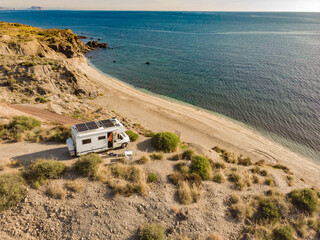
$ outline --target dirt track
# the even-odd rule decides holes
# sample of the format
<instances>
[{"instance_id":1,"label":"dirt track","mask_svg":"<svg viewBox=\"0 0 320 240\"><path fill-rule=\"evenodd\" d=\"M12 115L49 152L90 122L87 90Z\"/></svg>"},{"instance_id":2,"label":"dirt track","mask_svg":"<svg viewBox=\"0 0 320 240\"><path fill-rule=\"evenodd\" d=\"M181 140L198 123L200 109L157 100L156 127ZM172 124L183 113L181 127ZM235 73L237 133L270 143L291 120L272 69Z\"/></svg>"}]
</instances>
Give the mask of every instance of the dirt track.
<instances>
[{"instance_id":1,"label":"dirt track","mask_svg":"<svg viewBox=\"0 0 320 240\"><path fill-rule=\"evenodd\" d=\"M76 124L82 122L82 121L65 116L55 113L51 112L47 110L35 107L23 105L13 104L15 105L9 105L9 107L31 115L33 115L45 120L53 122L56 122L64 124Z\"/></svg>"}]
</instances>

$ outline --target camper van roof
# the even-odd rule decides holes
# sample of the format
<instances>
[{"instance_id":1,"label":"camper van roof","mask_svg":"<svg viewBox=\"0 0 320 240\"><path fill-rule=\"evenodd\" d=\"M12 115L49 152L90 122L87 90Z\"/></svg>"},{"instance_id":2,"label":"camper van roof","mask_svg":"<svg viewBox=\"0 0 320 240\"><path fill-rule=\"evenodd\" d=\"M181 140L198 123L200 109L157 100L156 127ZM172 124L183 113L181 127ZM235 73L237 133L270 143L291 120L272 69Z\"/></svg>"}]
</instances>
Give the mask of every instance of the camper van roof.
<instances>
[{"instance_id":1,"label":"camper van roof","mask_svg":"<svg viewBox=\"0 0 320 240\"><path fill-rule=\"evenodd\" d=\"M93 121L82 123L81 123L74 125L74 127L79 133L94 130L101 128L101 129L105 128L118 127L122 126L120 122L115 119L108 119L106 120Z\"/></svg>"}]
</instances>

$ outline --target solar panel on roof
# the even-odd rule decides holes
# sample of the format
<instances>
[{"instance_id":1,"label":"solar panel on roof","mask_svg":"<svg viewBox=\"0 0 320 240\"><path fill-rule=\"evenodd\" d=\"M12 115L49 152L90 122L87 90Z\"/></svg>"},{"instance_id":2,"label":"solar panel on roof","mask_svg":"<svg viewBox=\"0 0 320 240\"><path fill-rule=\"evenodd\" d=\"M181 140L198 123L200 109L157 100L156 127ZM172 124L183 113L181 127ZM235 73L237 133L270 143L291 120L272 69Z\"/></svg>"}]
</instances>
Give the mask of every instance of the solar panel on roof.
<instances>
[{"instance_id":1,"label":"solar panel on roof","mask_svg":"<svg viewBox=\"0 0 320 240\"><path fill-rule=\"evenodd\" d=\"M114 123L110 120L102 120L101 122L104 126L108 128L109 127L114 127Z\"/></svg>"},{"instance_id":2,"label":"solar panel on roof","mask_svg":"<svg viewBox=\"0 0 320 240\"><path fill-rule=\"evenodd\" d=\"M88 127L83 123L79 123L81 124L76 124L75 126L79 132L87 131L88 129Z\"/></svg>"},{"instance_id":3,"label":"solar panel on roof","mask_svg":"<svg viewBox=\"0 0 320 240\"><path fill-rule=\"evenodd\" d=\"M97 122L92 121L90 122L85 123L88 129L91 130L98 129L98 127L96 123Z\"/></svg>"}]
</instances>

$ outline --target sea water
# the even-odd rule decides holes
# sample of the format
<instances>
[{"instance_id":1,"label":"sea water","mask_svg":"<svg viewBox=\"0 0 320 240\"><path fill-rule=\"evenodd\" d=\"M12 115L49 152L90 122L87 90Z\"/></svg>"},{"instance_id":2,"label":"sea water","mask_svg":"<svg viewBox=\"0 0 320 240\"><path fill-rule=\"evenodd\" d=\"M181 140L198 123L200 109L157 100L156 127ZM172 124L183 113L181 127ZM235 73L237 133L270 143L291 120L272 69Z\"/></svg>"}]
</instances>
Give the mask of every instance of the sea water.
<instances>
[{"instance_id":1,"label":"sea water","mask_svg":"<svg viewBox=\"0 0 320 240\"><path fill-rule=\"evenodd\" d=\"M284 13L190 12L154 12L80 11L1 11L0 21L16 22L44 28L71 28L76 34L88 36L85 41L98 39L102 42L107 42L110 49L100 49L89 54L91 63L103 72L139 88L145 89L151 92L173 98L227 116L250 126L306 157L320 161L320 13Z\"/></svg>"}]
</instances>

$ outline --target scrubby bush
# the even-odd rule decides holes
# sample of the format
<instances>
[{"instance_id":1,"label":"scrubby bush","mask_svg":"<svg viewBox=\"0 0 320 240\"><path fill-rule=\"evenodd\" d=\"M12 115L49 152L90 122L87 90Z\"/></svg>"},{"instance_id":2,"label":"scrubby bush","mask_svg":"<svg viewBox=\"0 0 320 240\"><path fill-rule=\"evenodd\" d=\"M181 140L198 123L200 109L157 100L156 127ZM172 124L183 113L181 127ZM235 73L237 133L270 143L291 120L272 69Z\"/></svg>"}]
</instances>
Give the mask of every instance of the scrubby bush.
<instances>
[{"instance_id":1,"label":"scrubby bush","mask_svg":"<svg viewBox=\"0 0 320 240\"><path fill-rule=\"evenodd\" d=\"M42 103L47 103L49 100L43 97L39 97L41 96L35 98L36 103L37 102Z\"/></svg>"},{"instance_id":2,"label":"scrubby bush","mask_svg":"<svg viewBox=\"0 0 320 240\"><path fill-rule=\"evenodd\" d=\"M152 173L150 175L149 173L148 180L150 182L156 182L158 178L158 176L156 174Z\"/></svg>"},{"instance_id":3,"label":"scrubby bush","mask_svg":"<svg viewBox=\"0 0 320 240\"><path fill-rule=\"evenodd\" d=\"M304 189L294 190L289 193L288 195L293 205L299 210L303 212L306 212L310 214L314 213L318 208L319 201L317 195L312 189L306 188Z\"/></svg>"},{"instance_id":4,"label":"scrubby bush","mask_svg":"<svg viewBox=\"0 0 320 240\"><path fill-rule=\"evenodd\" d=\"M102 163L102 159L101 158L98 154L92 153L89 154L84 156L80 156L82 157L74 163L74 169L80 174L84 176L90 176L94 175L95 171L97 171L99 164Z\"/></svg>"},{"instance_id":5,"label":"scrubby bush","mask_svg":"<svg viewBox=\"0 0 320 240\"><path fill-rule=\"evenodd\" d=\"M163 160L164 156L163 153L159 152L161 153L152 153L150 156L151 159L156 160Z\"/></svg>"},{"instance_id":6,"label":"scrubby bush","mask_svg":"<svg viewBox=\"0 0 320 240\"><path fill-rule=\"evenodd\" d=\"M204 180L209 179L211 172L211 166L209 161L206 157L199 155L194 155L191 160L192 164L190 170L199 174Z\"/></svg>"},{"instance_id":7,"label":"scrubby bush","mask_svg":"<svg viewBox=\"0 0 320 240\"><path fill-rule=\"evenodd\" d=\"M17 141L20 140L21 136L24 132L29 131L37 127L39 127L41 126L41 122L31 117L21 116L15 116L13 119L6 128L7 130L6 137L10 139L13 139Z\"/></svg>"},{"instance_id":8,"label":"scrubby bush","mask_svg":"<svg viewBox=\"0 0 320 240\"><path fill-rule=\"evenodd\" d=\"M30 182L43 181L47 179L56 179L65 171L66 167L65 165L61 163L56 160L50 159L49 160L43 159L39 159L29 165L29 167L23 174L26 180Z\"/></svg>"},{"instance_id":9,"label":"scrubby bush","mask_svg":"<svg viewBox=\"0 0 320 240\"><path fill-rule=\"evenodd\" d=\"M274 182L273 178L270 177L265 179L265 184L270 186L274 186Z\"/></svg>"},{"instance_id":10,"label":"scrubby bush","mask_svg":"<svg viewBox=\"0 0 320 240\"><path fill-rule=\"evenodd\" d=\"M152 223L148 223L143 225L139 228L139 240L164 240L166 239L165 230L160 224Z\"/></svg>"},{"instance_id":11,"label":"scrubby bush","mask_svg":"<svg viewBox=\"0 0 320 240\"><path fill-rule=\"evenodd\" d=\"M272 239L277 240L293 240L293 235L292 230L290 226L283 226L279 227L273 230L272 237Z\"/></svg>"},{"instance_id":12,"label":"scrubby bush","mask_svg":"<svg viewBox=\"0 0 320 240\"><path fill-rule=\"evenodd\" d=\"M257 216L259 220L263 220L267 221L271 223L276 223L279 218L280 217L278 209L271 201L264 199L260 199L259 201L259 205L257 213L258 216Z\"/></svg>"},{"instance_id":13,"label":"scrubby bush","mask_svg":"<svg viewBox=\"0 0 320 240\"><path fill-rule=\"evenodd\" d=\"M179 153L174 155L171 157L171 160L176 160L174 161L182 160L182 154Z\"/></svg>"},{"instance_id":14,"label":"scrubby bush","mask_svg":"<svg viewBox=\"0 0 320 240\"><path fill-rule=\"evenodd\" d=\"M188 149L184 151L182 155L182 158L187 160L191 160L191 158L195 155L195 151L192 149Z\"/></svg>"},{"instance_id":15,"label":"scrubby bush","mask_svg":"<svg viewBox=\"0 0 320 240\"><path fill-rule=\"evenodd\" d=\"M225 169L226 167L225 163L221 162L215 162L214 164L214 168L217 169Z\"/></svg>"},{"instance_id":16,"label":"scrubby bush","mask_svg":"<svg viewBox=\"0 0 320 240\"><path fill-rule=\"evenodd\" d=\"M128 136L131 142L135 142L138 138L139 136L140 135L130 130L129 130L127 131L126 132L126 133Z\"/></svg>"},{"instance_id":17,"label":"scrubby bush","mask_svg":"<svg viewBox=\"0 0 320 240\"><path fill-rule=\"evenodd\" d=\"M57 142L64 142L69 138L71 138L71 131L70 127L66 126L58 126L54 128L49 131L53 131L52 141L53 140Z\"/></svg>"},{"instance_id":18,"label":"scrubby bush","mask_svg":"<svg viewBox=\"0 0 320 240\"><path fill-rule=\"evenodd\" d=\"M23 199L26 194L26 189L24 185L24 181L22 177L21 176L16 174L17 175L4 175L0 176L0 212L1 212L16 205Z\"/></svg>"},{"instance_id":19,"label":"scrubby bush","mask_svg":"<svg viewBox=\"0 0 320 240\"><path fill-rule=\"evenodd\" d=\"M225 180L224 176L220 173L218 173L213 176L213 181L217 182L218 183L223 183Z\"/></svg>"},{"instance_id":20,"label":"scrubby bush","mask_svg":"<svg viewBox=\"0 0 320 240\"><path fill-rule=\"evenodd\" d=\"M247 158L243 158L239 157L238 159L238 163L239 165L248 166L252 165L252 162L250 158L248 156Z\"/></svg>"},{"instance_id":21,"label":"scrubby bush","mask_svg":"<svg viewBox=\"0 0 320 240\"><path fill-rule=\"evenodd\" d=\"M220 156L225 162L235 164L237 163L237 161L236 157L234 153L225 152L221 152L220 155Z\"/></svg>"},{"instance_id":22,"label":"scrubby bush","mask_svg":"<svg viewBox=\"0 0 320 240\"><path fill-rule=\"evenodd\" d=\"M154 135L151 140L152 145L158 150L165 152L171 152L175 151L180 141L180 139L176 134L169 132L161 132Z\"/></svg>"},{"instance_id":23,"label":"scrubby bush","mask_svg":"<svg viewBox=\"0 0 320 240\"><path fill-rule=\"evenodd\" d=\"M137 159L137 163L143 165L141 164L146 164L149 160L150 159L146 156L142 156L138 161Z\"/></svg>"}]
</instances>

